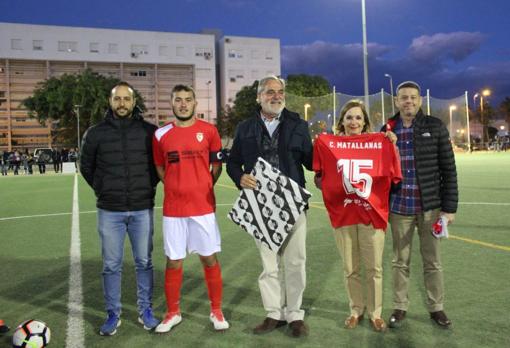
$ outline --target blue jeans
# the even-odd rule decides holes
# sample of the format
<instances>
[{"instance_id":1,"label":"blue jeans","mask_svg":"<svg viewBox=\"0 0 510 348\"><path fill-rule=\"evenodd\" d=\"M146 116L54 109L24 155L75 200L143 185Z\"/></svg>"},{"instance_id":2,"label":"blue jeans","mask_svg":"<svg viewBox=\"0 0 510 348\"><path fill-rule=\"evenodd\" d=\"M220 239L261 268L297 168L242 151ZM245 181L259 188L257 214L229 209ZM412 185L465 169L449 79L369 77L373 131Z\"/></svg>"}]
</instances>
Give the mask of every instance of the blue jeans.
<instances>
[{"instance_id":1,"label":"blue jeans","mask_svg":"<svg viewBox=\"0 0 510 348\"><path fill-rule=\"evenodd\" d=\"M137 283L138 310L140 314L152 305L153 280L153 268L151 256L153 245L152 239L154 227L153 222L153 209L149 209L137 211L119 212L104 210L98 208L97 217L98 232L101 239L103 264L103 289L107 312L111 310L120 316L121 308L121 279L124 249L124 243L126 232L129 237L135 264Z\"/></svg>"}]
</instances>

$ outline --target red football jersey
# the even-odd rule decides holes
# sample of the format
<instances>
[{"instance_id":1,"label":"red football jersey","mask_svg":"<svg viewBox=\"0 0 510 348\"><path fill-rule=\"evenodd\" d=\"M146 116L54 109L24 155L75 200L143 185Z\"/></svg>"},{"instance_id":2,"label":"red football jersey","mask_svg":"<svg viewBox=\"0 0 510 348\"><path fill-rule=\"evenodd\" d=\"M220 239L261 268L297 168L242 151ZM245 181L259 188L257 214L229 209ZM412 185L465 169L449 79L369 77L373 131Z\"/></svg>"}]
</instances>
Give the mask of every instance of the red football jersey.
<instances>
[{"instance_id":1,"label":"red football jersey","mask_svg":"<svg viewBox=\"0 0 510 348\"><path fill-rule=\"evenodd\" d=\"M314 171L322 173L322 195L333 227L337 228L361 223L366 225L371 224L378 229L385 229L387 226L389 210L389 192L392 182L396 183L402 180L400 162L400 158L395 147L383 133L370 133L352 136L340 136L321 134L315 141L314 146L313 167Z\"/></svg>"},{"instance_id":2,"label":"red football jersey","mask_svg":"<svg viewBox=\"0 0 510 348\"><path fill-rule=\"evenodd\" d=\"M221 139L215 126L198 119L191 127L179 127L172 122L158 129L155 133L153 139L153 151L155 165L165 167L163 215L170 217L184 217L204 215L215 211L215 200L212 177L210 170L210 153L221 151Z\"/></svg>"}]
</instances>

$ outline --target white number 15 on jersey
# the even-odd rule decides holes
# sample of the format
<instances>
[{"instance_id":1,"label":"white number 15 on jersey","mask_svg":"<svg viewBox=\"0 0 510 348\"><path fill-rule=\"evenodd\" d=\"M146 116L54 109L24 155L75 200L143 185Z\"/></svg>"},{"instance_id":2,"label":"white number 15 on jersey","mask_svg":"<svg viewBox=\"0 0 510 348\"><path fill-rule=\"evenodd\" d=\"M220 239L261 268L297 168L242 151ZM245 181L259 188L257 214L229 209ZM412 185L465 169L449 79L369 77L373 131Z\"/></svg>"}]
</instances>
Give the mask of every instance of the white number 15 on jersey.
<instances>
[{"instance_id":1,"label":"white number 15 on jersey","mask_svg":"<svg viewBox=\"0 0 510 348\"><path fill-rule=\"evenodd\" d=\"M337 162L337 168L338 172L342 171L343 185L346 193L356 193L360 197L366 199L370 196L373 179L368 173L361 173L362 169L373 169L373 160L351 159L353 160L345 159L339 159ZM352 185L358 186L356 188Z\"/></svg>"}]
</instances>

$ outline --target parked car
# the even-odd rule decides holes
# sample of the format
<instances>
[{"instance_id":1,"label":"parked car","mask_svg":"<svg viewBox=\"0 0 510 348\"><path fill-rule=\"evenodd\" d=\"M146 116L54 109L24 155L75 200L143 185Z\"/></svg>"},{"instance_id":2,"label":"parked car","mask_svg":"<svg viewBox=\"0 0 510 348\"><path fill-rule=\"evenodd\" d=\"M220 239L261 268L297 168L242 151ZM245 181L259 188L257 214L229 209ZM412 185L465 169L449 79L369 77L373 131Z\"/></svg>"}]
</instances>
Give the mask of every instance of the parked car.
<instances>
[{"instance_id":1,"label":"parked car","mask_svg":"<svg viewBox=\"0 0 510 348\"><path fill-rule=\"evenodd\" d=\"M34 151L34 159L36 163L37 163L40 157L44 160L46 164L50 164L53 163L53 158L52 153L53 155L53 150L50 148L36 148Z\"/></svg>"}]
</instances>

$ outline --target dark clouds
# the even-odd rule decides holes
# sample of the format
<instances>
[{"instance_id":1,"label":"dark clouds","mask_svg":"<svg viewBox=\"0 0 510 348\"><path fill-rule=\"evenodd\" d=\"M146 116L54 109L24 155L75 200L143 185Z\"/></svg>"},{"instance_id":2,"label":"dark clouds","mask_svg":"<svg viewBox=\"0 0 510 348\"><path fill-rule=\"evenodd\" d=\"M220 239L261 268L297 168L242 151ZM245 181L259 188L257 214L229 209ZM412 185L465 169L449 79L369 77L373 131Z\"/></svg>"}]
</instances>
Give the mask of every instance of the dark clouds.
<instances>
[{"instance_id":1,"label":"dark clouds","mask_svg":"<svg viewBox=\"0 0 510 348\"><path fill-rule=\"evenodd\" d=\"M474 92L489 85L495 92L495 96L501 98L510 93L510 58L503 61L469 66L468 62L471 55L477 54L486 37L479 32L454 32L420 36L413 39L406 50L400 53L397 48L379 43L368 44L369 60L369 71L370 93L376 93L382 88L388 91L388 79L384 77L385 73L392 74L395 86L400 81L412 79L420 83L424 89L431 89L431 95L437 98L451 98L461 95L465 91ZM306 73L324 76L337 87L337 91L360 96L363 92L363 65L361 44L341 44L317 41L306 45L282 46L282 69L284 76L295 73Z\"/></svg>"},{"instance_id":2,"label":"dark clouds","mask_svg":"<svg viewBox=\"0 0 510 348\"><path fill-rule=\"evenodd\" d=\"M440 62L445 59L451 59L456 62L460 62L473 53L478 50L484 39L484 36L478 32L471 33L467 32L456 32L452 33L439 33L431 36L425 35L413 39L408 51L410 57L418 62Z\"/></svg>"}]
</instances>

